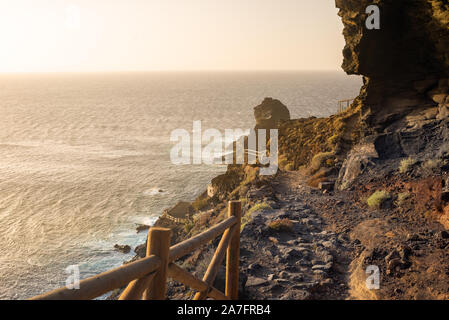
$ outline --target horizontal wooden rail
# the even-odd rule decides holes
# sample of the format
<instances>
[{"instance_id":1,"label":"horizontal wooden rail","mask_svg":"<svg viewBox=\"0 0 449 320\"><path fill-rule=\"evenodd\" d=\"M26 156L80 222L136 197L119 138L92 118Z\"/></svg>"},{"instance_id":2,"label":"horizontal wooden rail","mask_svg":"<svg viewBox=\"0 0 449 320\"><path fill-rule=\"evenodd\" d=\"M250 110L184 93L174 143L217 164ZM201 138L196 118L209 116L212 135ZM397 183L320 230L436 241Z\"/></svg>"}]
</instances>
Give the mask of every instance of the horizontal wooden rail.
<instances>
[{"instance_id":1,"label":"horizontal wooden rail","mask_svg":"<svg viewBox=\"0 0 449 320\"><path fill-rule=\"evenodd\" d=\"M31 299L33 300L88 300L96 298L113 290L123 287L134 280L142 278L152 272L156 271L161 266L161 259L156 256L151 256L122 266L87 279L80 281L80 289L69 289L66 287L61 288L39 296Z\"/></svg>"},{"instance_id":2,"label":"horizontal wooden rail","mask_svg":"<svg viewBox=\"0 0 449 320\"><path fill-rule=\"evenodd\" d=\"M111 291L128 285L118 300L161 299L165 299L166 283L167 276L183 283L200 292L196 296L203 298L210 297L215 299L224 300L231 298L235 299L235 295L226 295L211 286L228 249L228 261L233 261L231 269L238 273L238 263L239 257L235 257L235 261L229 259L229 248L235 239L240 237L240 231L241 203L233 201L229 205L229 217L220 223L200 234L169 248L170 238L170 229L152 228L149 232L147 247L147 257L81 281L79 289L70 289L66 287L55 290L33 298L31 300L87 300L96 298ZM220 234L224 234L203 280L197 278L172 263L213 240ZM227 292L229 283L234 283L233 288L237 285L238 275L227 278Z\"/></svg>"},{"instance_id":3,"label":"horizontal wooden rail","mask_svg":"<svg viewBox=\"0 0 449 320\"><path fill-rule=\"evenodd\" d=\"M218 235L222 234L225 230L231 227L237 223L237 218L233 217L230 217L218 224L204 232L196 236L178 244L170 248L169 263L177 260L206 244L210 241L215 239Z\"/></svg>"}]
</instances>

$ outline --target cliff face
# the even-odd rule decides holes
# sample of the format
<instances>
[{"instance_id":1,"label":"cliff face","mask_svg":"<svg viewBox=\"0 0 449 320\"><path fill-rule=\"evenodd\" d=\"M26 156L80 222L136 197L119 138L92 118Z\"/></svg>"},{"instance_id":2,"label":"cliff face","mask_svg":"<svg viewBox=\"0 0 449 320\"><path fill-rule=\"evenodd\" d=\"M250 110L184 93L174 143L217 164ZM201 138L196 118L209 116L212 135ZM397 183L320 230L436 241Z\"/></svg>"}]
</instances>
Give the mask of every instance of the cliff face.
<instances>
[{"instance_id":1,"label":"cliff face","mask_svg":"<svg viewBox=\"0 0 449 320\"><path fill-rule=\"evenodd\" d=\"M393 131L399 127L404 127L404 123L395 123L409 115L422 121L447 117L449 83L449 0L336 0L336 5L340 10L339 14L344 25L344 34L346 45L343 51L344 59L342 67L347 73L365 76L365 84L360 94L364 101L362 110L363 120L372 131ZM374 4L380 8L380 30L367 30L365 23L367 19L366 8Z\"/></svg>"}]
</instances>

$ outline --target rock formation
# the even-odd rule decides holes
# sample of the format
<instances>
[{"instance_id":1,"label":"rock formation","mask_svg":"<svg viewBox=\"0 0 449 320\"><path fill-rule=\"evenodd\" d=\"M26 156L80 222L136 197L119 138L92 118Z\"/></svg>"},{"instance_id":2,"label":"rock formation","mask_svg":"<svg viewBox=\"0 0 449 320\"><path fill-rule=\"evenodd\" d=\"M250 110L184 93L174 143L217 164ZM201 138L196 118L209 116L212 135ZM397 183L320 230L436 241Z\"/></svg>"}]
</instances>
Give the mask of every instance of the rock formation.
<instances>
[{"instance_id":1,"label":"rock formation","mask_svg":"<svg viewBox=\"0 0 449 320\"><path fill-rule=\"evenodd\" d=\"M234 191L234 195L239 194L240 190L236 190L241 188L245 190L244 185L241 185L242 182L250 182L256 179L258 170L257 166L247 165L237 165L233 164L228 166L226 173L215 178L211 182L208 188L210 190L209 194L218 199L224 199L229 196L230 193ZM281 122L290 120L290 113L287 107L279 100L267 97L262 102L262 103L254 108L254 115L256 123L255 130L263 129L278 129ZM246 136L241 138L245 147L248 148L248 139ZM266 138L269 142L270 135L267 131ZM256 142L258 138L258 135L256 135ZM234 144L234 146L234 152L236 149Z\"/></svg>"},{"instance_id":2,"label":"rock formation","mask_svg":"<svg viewBox=\"0 0 449 320\"><path fill-rule=\"evenodd\" d=\"M403 119L410 115L412 121L419 125L436 118L440 119L448 116L447 97L449 93L449 2L445 0L336 0L336 5L340 10L339 14L343 20L346 45L343 51L344 61L342 67L348 74L363 75L365 84L360 93L364 100L362 111L363 119L372 131L392 131L404 125ZM381 30L368 30L364 24L367 18L366 7L374 4L380 8Z\"/></svg>"},{"instance_id":3,"label":"rock formation","mask_svg":"<svg viewBox=\"0 0 449 320\"><path fill-rule=\"evenodd\" d=\"M262 103L254 108L254 114L256 121L256 129L277 129L280 121L283 120L290 120L290 113L287 107L283 103L278 100L270 98L265 98Z\"/></svg>"},{"instance_id":4,"label":"rock formation","mask_svg":"<svg viewBox=\"0 0 449 320\"><path fill-rule=\"evenodd\" d=\"M353 140L354 144L359 143L375 150L381 160L405 157L425 158L436 158L443 150L448 140L449 100L449 2L445 0L406 0L402 1L384 0L336 0L336 6L340 9L339 14L344 25L344 34L346 45L343 51L344 60L342 67L347 74L364 75L364 85L358 98L352 107L354 111L358 109L359 115L360 139ZM345 186L359 174L360 168L363 164L354 162L357 158L357 146L343 165L344 172L340 172L340 187ZM369 30L364 23L367 19L366 7L374 4L380 8L380 29Z\"/></svg>"},{"instance_id":5,"label":"rock formation","mask_svg":"<svg viewBox=\"0 0 449 320\"><path fill-rule=\"evenodd\" d=\"M114 246L115 250L116 250L122 253L126 254L130 252L131 251L131 247L128 245L121 245L117 244L115 245Z\"/></svg>"}]
</instances>

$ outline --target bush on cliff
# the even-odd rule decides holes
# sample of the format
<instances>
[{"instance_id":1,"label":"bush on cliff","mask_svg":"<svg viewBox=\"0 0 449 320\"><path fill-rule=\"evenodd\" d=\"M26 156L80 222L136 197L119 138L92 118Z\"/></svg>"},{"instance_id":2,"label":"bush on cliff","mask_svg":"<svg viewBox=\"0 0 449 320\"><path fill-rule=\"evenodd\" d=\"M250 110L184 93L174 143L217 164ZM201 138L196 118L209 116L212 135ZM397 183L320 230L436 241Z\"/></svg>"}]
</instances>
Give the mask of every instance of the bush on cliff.
<instances>
[{"instance_id":1,"label":"bush on cliff","mask_svg":"<svg viewBox=\"0 0 449 320\"><path fill-rule=\"evenodd\" d=\"M332 161L335 156L334 152L322 152L324 153L319 153L313 157L309 167L310 173L310 174L314 174L315 173L323 167L331 167L334 162Z\"/></svg>"},{"instance_id":2,"label":"bush on cliff","mask_svg":"<svg viewBox=\"0 0 449 320\"><path fill-rule=\"evenodd\" d=\"M279 159L279 169L283 170L284 171L293 171L295 170L295 166L293 162L289 162L284 156L280 156Z\"/></svg>"},{"instance_id":3,"label":"bush on cliff","mask_svg":"<svg viewBox=\"0 0 449 320\"><path fill-rule=\"evenodd\" d=\"M255 205L251 208L249 209L247 214L251 214L258 211L269 210L273 209L272 208L270 205L265 202L263 202Z\"/></svg>"},{"instance_id":4,"label":"bush on cliff","mask_svg":"<svg viewBox=\"0 0 449 320\"><path fill-rule=\"evenodd\" d=\"M399 171L403 174L408 173L417 162L418 161L412 158L406 158L408 159L403 159L400 164Z\"/></svg>"},{"instance_id":5,"label":"bush on cliff","mask_svg":"<svg viewBox=\"0 0 449 320\"><path fill-rule=\"evenodd\" d=\"M367 200L367 203L370 208L382 208L387 201L391 200L391 196L387 191L383 190L381 191L377 191L370 196Z\"/></svg>"},{"instance_id":6,"label":"bush on cliff","mask_svg":"<svg viewBox=\"0 0 449 320\"><path fill-rule=\"evenodd\" d=\"M252 215L254 212L267 210L271 210L272 208L271 206L264 202L263 203L259 203L255 205L246 212L247 213L242 216L241 226L241 230L243 230L244 226L252 221Z\"/></svg>"},{"instance_id":7,"label":"bush on cliff","mask_svg":"<svg viewBox=\"0 0 449 320\"><path fill-rule=\"evenodd\" d=\"M334 168L322 168L307 180L307 184L312 187L317 188L321 182L326 182L330 176L334 175L339 172Z\"/></svg>"},{"instance_id":8,"label":"bush on cliff","mask_svg":"<svg viewBox=\"0 0 449 320\"><path fill-rule=\"evenodd\" d=\"M293 222L290 220L286 218L278 220L276 220L271 222L268 226L272 231L279 232L292 232L293 230Z\"/></svg>"}]
</instances>

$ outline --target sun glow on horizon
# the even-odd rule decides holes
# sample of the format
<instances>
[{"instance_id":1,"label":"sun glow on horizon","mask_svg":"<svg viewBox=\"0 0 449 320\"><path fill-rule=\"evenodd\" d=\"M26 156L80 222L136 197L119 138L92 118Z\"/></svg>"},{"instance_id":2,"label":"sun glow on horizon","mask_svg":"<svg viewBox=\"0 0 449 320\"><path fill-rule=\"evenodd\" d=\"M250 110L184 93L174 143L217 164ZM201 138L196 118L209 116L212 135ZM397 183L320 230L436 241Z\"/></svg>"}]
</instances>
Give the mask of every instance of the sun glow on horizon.
<instances>
[{"instance_id":1,"label":"sun glow on horizon","mask_svg":"<svg viewBox=\"0 0 449 320\"><path fill-rule=\"evenodd\" d=\"M344 40L341 34L342 26L333 0L318 1L300 0L189 0L115 0L16 0L12 2L0 1L0 39L2 46L0 53L0 72L65 72L128 71L225 71L240 70L244 71L267 70L338 70L341 63Z\"/></svg>"}]
</instances>

